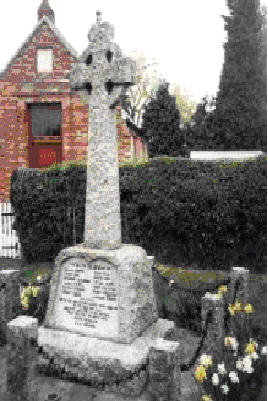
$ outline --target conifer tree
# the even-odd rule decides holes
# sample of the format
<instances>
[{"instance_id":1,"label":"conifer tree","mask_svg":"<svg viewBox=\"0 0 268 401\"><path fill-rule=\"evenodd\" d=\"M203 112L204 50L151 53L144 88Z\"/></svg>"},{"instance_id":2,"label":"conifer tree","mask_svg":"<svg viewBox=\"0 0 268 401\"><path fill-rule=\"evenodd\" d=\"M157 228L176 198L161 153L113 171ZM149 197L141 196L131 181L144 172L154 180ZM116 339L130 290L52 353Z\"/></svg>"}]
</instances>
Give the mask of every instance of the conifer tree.
<instances>
[{"instance_id":1,"label":"conifer tree","mask_svg":"<svg viewBox=\"0 0 268 401\"><path fill-rule=\"evenodd\" d=\"M169 83L165 82L159 86L155 97L148 103L144 111L142 128L148 145L148 152L150 157L154 157L160 155L177 156L182 144L182 138L180 138L180 113L176 105L176 101L175 97L169 94Z\"/></svg>"},{"instance_id":2,"label":"conifer tree","mask_svg":"<svg viewBox=\"0 0 268 401\"><path fill-rule=\"evenodd\" d=\"M264 8L261 13L259 0L228 0L228 6L230 10L230 16L222 16L225 22L225 29L228 34L228 42L224 44L225 56L216 103L216 111L221 138L224 143L224 149L239 149L266 150L267 110L267 46L266 17L264 14Z\"/></svg>"}]
</instances>

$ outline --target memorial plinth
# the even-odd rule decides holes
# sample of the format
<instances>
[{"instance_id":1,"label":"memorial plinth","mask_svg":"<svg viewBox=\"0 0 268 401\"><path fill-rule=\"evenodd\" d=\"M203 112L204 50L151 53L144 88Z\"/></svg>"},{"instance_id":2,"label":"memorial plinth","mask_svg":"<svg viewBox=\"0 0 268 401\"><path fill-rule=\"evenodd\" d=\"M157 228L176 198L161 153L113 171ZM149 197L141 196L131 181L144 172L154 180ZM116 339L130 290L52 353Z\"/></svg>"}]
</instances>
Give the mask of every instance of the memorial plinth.
<instances>
[{"instance_id":1,"label":"memorial plinth","mask_svg":"<svg viewBox=\"0 0 268 401\"><path fill-rule=\"evenodd\" d=\"M174 331L175 326L174 322L158 318L157 307L154 291L152 273L153 257L148 257L142 247L124 244L117 250L88 249L82 246L71 247L62 250L56 259L54 273L51 280L50 297L44 325L38 328L38 344L43 351L38 360L39 371L53 373L63 369L63 373L57 373L61 379L68 375L91 385L101 385L105 382L109 391L138 397L148 384L149 364L149 353L152 348L167 349L167 352L172 352L175 343L168 341L159 342Z\"/></svg>"},{"instance_id":2,"label":"memorial plinth","mask_svg":"<svg viewBox=\"0 0 268 401\"><path fill-rule=\"evenodd\" d=\"M50 286L50 297L44 327L73 332L92 337L105 339L121 343L130 343L158 319L156 302L154 294L152 278L152 260L148 259L145 251L140 247L132 245L122 245L119 249L111 250L96 250L78 246L67 248L61 251L56 259L54 271Z\"/></svg>"}]
</instances>

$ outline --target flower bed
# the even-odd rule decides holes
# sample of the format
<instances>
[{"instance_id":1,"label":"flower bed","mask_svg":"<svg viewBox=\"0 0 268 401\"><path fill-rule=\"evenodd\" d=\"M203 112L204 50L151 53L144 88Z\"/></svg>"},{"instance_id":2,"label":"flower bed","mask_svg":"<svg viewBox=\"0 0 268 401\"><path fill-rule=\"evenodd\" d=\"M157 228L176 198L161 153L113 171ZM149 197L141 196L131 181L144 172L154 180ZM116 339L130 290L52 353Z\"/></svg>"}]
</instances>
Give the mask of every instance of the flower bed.
<instances>
[{"instance_id":1,"label":"flower bed","mask_svg":"<svg viewBox=\"0 0 268 401\"><path fill-rule=\"evenodd\" d=\"M226 335L224 343L217 354L212 356L204 354L200 357L200 365L196 367L195 374L196 381L203 384L203 395L200 401L211 401L222 400L226 401L239 400L244 401L257 400L263 384L263 373L267 371L267 344L259 344L251 338L252 334L251 331L252 325L250 314L254 312L254 308L249 304L243 306L239 301L234 305L229 305L229 311L232 318L230 321L229 332L231 334Z\"/></svg>"},{"instance_id":2,"label":"flower bed","mask_svg":"<svg viewBox=\"0 0 268 401\"><path fill-rule=\"evenodd\" d=\"M171 269L167 266L157 265L158 273L154 272L155 290L157 297L158 307L161 317L174 320L177 326L181 328L185 328L201 335L202 330L201 311L201 299L208 292L212 293L217 290L219 286L228 283L230 272L220 271L211 272L207 271L178 269ZM224 296L227 303L230 299L230 294Z\"/></svg>"}]
</instances>

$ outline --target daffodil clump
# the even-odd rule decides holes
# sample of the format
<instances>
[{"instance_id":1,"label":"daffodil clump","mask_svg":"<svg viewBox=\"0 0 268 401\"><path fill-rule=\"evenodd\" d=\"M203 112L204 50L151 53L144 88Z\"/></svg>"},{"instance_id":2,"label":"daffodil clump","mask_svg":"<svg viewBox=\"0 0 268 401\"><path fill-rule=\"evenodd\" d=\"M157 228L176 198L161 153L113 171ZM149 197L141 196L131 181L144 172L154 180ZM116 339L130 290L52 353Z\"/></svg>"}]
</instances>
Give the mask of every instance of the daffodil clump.
<instances>
[{"instance_id":1,"label":"daffodil clump","mask_svg":"<svg viewBox=\"0 0 268 401\"><path fill-rule=\"evenodd\" d=\"M261 363L258 367L255 362L267 354L267 346L262 347L260 358L256 350L259 345L250 338L250 342L247 346L245 351L246 355L243 359L239 358L236 362L235 367L233 370L227 368L224 362L215 365L214 370L213 367L212 358L204 353L200 359L200 365L196 367L195 374L195 378L198 383L204 383L204 386L208 394L202 396L201 401L228 400L239 400L246 390L247 392L250 384L255 384L250 375L254 373L257 375L261 374ZM229 368L232 364L229 360Z\"/></svg>"},{"instance_id":2,"label":"daffodil clump","mask_svg":"<svg viewBox=\"0 0 268 401\"><path fill-rule=\"evenodd\" d=\"M23 290L21 293L21 303L24 310L28 310L29 308L29 299L32 295L35 299L38 295L40 290L40 287L36 286L32 286L31 284L28 286L23 288ZM37 279L40 280L40 276L38 276Z\"/></svg>"},{"instance_id":3,"label":"daffodil clump","mask_svg":"<svg viewBox=\"0 0 268 401\"><path fill-rule=\"evenodd\" d=\"M256 386L256 382L261 381L263 371L263 367L267 364L266 358L267 352L267 346L262 347L261 352L257 354L258 344L251 337L249 330L252 326L245 327L249 322L248 315L254 310L250 304L246 304L243 310L242 302L238 302L233 305L229 304L228 309L232 317L244 311L247 319L243 319L242 325L235 326L235 324L231 324L231 330L232 336L226 335L224 343L224 352L220 357L216 355L213 361L211 356L204 354L200 357L199 364L196 368L195 373L195 378L198 383L202 383L204 390L206 394L202 396L201 401L232 400L240 400L246 393L250 398L250 390ZM221 286L217 295L222 296L227 290L227 286ZM244 339L249 334L249 342ZM237 341L238 336L242 341Z\"/></svg>"},{"instance_id":4,"label":"daffodil clump","mask_svg":"<svg viewBox=\"0 0 268 401\"><path fill-rule=\"evenodd\" d=\"M36 298L38 295L40 288L38 287L33 286L29 285L30 286L25 287L22 292L21 295L21 303L23 307L23 309L28 309L29 307L29 297L32 296Z\"/></svg>"}]
</instances>

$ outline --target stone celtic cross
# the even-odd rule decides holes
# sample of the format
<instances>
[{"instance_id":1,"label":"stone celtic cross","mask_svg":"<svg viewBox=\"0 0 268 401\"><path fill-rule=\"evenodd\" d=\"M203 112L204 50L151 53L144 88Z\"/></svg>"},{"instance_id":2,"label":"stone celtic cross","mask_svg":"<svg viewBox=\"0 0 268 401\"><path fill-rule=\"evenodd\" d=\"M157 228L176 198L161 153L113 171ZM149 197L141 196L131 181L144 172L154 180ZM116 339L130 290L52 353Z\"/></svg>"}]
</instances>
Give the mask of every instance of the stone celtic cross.
<instances>
[{"instance_id":1,"label":"stone celtic cross","mask_svg":"<svg viewBox=\"0 0 268 401\"><path fill-rule=\"evenodd\" d=\"M136 75L135 63L132 59L124 57L118 45L113 42L114 34L114 28L110 24L101 22L101 13L97 11L97 22L91 29L88 35L89 45L82 55L78 63L74 65L70 73L70 83L71 89L77 91L83 101L89 105L87 164L87 179L85 225L85 240L83 246L95 249L115 249L121 247L120 195L119 190L119 178L117 136L114 112L114 107L121 93L130 85L135 84Z\"/></svg>"}]
</instances>

